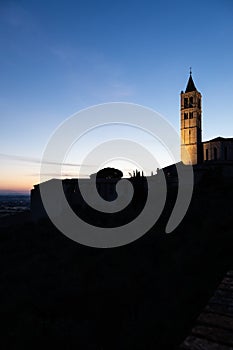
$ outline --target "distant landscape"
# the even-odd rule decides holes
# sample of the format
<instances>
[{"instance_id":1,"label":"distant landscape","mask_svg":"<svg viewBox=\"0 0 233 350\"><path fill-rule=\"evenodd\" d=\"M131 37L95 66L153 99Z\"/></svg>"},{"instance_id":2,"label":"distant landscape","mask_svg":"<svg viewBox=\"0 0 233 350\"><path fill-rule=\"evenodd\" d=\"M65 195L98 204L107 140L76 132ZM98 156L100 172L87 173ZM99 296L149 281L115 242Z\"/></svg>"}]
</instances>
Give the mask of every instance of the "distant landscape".
<instances>
[{"instance_id":1,"label":"distant landscape","mask_svg":"<svg viewBox=\"0 0 233 350\"><path fill-rule=\"evenodd\" d=\"M11 193L7 192L6 194L0 194L0 219L4 217L12 216L13 215L27 211L30 209L30 196L28 195L22 194L18 194L13 192Z\"/></svg>"}]
</instances>

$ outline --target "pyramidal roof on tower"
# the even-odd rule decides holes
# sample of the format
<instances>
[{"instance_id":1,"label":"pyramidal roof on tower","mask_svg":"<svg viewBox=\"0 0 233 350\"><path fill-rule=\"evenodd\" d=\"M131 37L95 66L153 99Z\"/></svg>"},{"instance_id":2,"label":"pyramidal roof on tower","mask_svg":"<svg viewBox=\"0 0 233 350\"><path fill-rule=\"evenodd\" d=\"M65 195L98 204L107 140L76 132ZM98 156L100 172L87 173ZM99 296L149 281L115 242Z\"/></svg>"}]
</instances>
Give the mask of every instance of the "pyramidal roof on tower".
<instances>
[{"instance_id":1,"label":"pyramidal roof on tower","mask_svg":"<svg viewBox=\"0 0 233 350\"><path fill-rule=\"evenodd\" d=\"M186 88L185 93L190 92L197 91L197 90L193 81L192 77L192 73L190 70L190 75Z\"/></svg>"}]
</instances>

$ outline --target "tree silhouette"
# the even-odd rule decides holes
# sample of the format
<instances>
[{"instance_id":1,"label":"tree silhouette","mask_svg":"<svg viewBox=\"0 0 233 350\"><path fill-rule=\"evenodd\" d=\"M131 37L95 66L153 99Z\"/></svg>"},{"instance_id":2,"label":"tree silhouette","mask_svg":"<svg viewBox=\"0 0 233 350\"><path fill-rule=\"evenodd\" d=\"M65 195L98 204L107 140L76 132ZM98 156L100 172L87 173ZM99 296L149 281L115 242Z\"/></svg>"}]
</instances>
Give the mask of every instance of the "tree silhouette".
<instances>
[{"instance_id":1,"label":"tree silhouette","mask_svg":"<svg viewBox=\"0 0 233 350\"><path fill-rule=\"evenodd\" d=\"M104 168L98 171L96 175L96 178L111 179L120 179L123 175L122 171L114 168L108 167L106 168Z\"/></svg>"}]
</instances>

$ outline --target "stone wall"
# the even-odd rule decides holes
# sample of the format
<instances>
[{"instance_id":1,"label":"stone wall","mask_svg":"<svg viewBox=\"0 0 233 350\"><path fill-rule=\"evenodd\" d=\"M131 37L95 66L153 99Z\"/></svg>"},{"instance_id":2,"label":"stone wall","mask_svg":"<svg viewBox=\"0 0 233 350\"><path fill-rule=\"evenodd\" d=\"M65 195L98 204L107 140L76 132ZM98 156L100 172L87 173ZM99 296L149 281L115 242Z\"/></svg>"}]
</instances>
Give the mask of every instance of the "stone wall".
<instances>
[{"instance_id":1,"label":"stone wall","mask_svg":"<svg viewBox=\"0 0 233 350\"><path fill-rule=\"evenodd\" d=\"M230 140L218 138L218 139L205 142L203 142L203 158L205 162L208 161L233 161L233 140L230 139Z\"/></svg>"}]
</instances>

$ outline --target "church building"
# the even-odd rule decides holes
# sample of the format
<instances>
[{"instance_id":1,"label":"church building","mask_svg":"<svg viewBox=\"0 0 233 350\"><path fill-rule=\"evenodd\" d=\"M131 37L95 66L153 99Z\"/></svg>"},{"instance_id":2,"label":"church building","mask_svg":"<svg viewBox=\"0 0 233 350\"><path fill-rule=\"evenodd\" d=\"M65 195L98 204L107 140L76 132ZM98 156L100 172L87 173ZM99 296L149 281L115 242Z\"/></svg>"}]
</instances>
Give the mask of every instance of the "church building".
<instances>
[{"instance_id":1,"label":"church building","mask_svg":"<svg viewBox=\"0 0 233 350\"><path fill-rule=\"evenodd\" d=\"M233 138L227 138L219 137L206 141L202 142L202 96L195 86L192 76L192 72L190 70L190 75L185 92L181 91L181 107L180 111L181 121L181 159L184 164L190 164L194 165L209 162L226 162L233 161Z\"/></svg>"}]
</instances>

